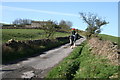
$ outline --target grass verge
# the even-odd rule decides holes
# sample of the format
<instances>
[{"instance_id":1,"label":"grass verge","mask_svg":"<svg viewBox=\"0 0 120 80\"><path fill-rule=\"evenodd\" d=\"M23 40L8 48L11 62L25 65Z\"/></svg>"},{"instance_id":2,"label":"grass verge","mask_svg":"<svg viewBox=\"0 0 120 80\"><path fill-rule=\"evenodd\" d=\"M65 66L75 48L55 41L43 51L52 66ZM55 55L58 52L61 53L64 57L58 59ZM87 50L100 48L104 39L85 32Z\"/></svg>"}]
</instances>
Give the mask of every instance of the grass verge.
<instances>
[{"instance_id":1,"label":"grass verge","mask_svg":"<svg viewBox=\"0 0 120 80\"><path fill-rule=\"evenodd\" d=\"M104 57L100 56L94 55L89 51L89 46L87 45L86 44L82 51L81 55L79 56L80 58L79 57L81 64L80 62L79 68L76 72L76 74L73 80L75 80L81 78L111 78L113 76L114 78L116 78L116 74L118 74L118 66L112 65L108 62L110 61ZM115 75L114 77L113 75Z\"/></svg>"},{"instance_id":2,"label":"grass verge","mask_svg":"<svg viewBox=\"0 0 120 80\"><path fill-rule=\"evenodd\" d=\"M111 36L111 35L99 34L99 37L103 40L109 40L109 41L118 43L118 41L120 38L120 37Z\"/></svg>"},{"instance_id":3,"label":"grass verge","mask_svg":"<svg viewBox=\"0 0 120 80\"><path fill-rule=\"evenodd\" d=\"M68 57L64 58L64 60L63 61L58 64L60 65L58 65L50 71L46 77L46 79L57 78L61 79L70 80L75 76L73 75L77 72L76 71L79 67L80 62L78 57L79 57L80 54L84 45L84 44L83 42L80 46L76 47L73 51Z\"/></svg>"},{"instance_id":4,"label":"grass verge","mask_svg":"<svg viewBox=\"0 0 120 80\"><path fill-rule=\"evenodd\" d=\"M118 76L118 67L120 66L110 64L108 59L105 57L100 56L96 55L94 55L90 52L89 47L86 42L82 43L81 45L74 49L72 53L61 62L54 68L50 71L46 77L46 80L53 79L71 80L79 80L85 78L83 79L90 78L106 78L104 79L111 78L117 78Z\"/></svg>"}]
</instances>

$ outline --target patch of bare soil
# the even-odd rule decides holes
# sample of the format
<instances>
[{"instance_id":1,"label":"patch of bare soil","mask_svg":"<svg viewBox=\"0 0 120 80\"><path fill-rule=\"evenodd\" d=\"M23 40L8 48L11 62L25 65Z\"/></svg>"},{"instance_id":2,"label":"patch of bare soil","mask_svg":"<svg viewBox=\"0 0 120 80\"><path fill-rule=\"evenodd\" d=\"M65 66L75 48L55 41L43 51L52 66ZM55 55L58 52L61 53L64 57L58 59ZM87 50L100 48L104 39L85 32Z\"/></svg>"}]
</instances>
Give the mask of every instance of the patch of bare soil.
<instances>
[{"instance_id":1,"label":"patch of bare soil","mask_svg":"<svg viewBox=\"0 0 120 80\"><path fill-rule=\"evenodd\" d=\"M108 41L100 40L97 38L93 38L88 41L89 43L91 52L94 54L107 57L110 61L112 64L118 65L119 64L118 61L118 55L119 57L118 50L118 45L113 43L113 42Z\"/></svg>"}]
</instances>

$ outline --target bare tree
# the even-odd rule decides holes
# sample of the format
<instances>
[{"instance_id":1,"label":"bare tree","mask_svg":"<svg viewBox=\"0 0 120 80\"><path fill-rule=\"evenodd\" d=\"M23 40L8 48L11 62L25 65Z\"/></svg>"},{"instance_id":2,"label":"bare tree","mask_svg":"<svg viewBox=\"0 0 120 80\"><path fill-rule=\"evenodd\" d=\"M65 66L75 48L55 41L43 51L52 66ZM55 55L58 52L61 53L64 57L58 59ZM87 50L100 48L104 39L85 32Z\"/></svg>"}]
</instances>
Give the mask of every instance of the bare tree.
<instances>
[{"instance_id":1,"label":"bare tree","mask_svg":"<svg viewBox=\"0 0 120 80\"><path fill-rule=\"evenodd\" d=\"M47 22L47 23L42 25L42 27L45 33L46 38L52 38L56 31L58 26L57 23L50 20Z\"/></svg>"},{"instance_id":2,"label":"bare tree","mask_svg":"<svg viewBox=\"0 0 120 80\"><path fill-rule=\"evenodd\" d=\"M17 19L12 22L14 25L15 25L23 27L28 24L31 24L31 20L29 19Z\"/></svg>"},{"instance_id":3,"label":"bare tree","mask_svg":"<svg viewBox=\"0 0 120 80\"><path fill-rule=\"evenodd\" d=\"M59 23L59 28L60 26L61 30L66 30L66 31L70 29L72 26L72 22L68 21L61 20Z\"/></svg>"},{"instance_id":4,"label":"bare tree","mask_svg":"<svg viewBox=\"0 0 120 80\"><path fill-rule=\"evenodd\" d=\"M66 24L68 28L69 30L72 26L73 25L71 21L66 21Z\"/></svg>"},{"instance_id":5,"label":"bare tree","mask_svg":"<svg viewBox=\"0 0 120 80\"><path fill-rule=\"evenodd\" d=\"M92 34L99 34L101 31L101 27L104 25L108 24L110 22L107 22L104 20L100 18L96 15L91 13L85 14L87 13L80 13L80 15L85 23L87 23L88 26L86 30L90 35L89 36Z\"/></svg>"}]
</instances>

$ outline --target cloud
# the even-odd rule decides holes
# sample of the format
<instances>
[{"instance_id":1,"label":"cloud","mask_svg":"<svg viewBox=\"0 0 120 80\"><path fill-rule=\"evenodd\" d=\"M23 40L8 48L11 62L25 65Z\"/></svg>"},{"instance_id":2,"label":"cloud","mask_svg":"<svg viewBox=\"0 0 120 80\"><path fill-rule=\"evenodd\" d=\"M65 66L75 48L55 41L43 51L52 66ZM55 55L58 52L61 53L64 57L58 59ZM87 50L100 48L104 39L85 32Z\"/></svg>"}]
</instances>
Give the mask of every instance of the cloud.
<instances>
[{"instance_id":1,"label":"cloud","mask_svg":"<svg viewBox=\"0 0 120 80\"><path fill-rule=\"evenodd\" d=\"M23 11L34 12L48 14L57 15L70 16L75 17L79 17L79 15L67 13L58 12L50 11L40 10L32 9L24 8L12 7L6 6L2 6L2 9L5 9L19 11Z\"/></svg>"}]
</instances>

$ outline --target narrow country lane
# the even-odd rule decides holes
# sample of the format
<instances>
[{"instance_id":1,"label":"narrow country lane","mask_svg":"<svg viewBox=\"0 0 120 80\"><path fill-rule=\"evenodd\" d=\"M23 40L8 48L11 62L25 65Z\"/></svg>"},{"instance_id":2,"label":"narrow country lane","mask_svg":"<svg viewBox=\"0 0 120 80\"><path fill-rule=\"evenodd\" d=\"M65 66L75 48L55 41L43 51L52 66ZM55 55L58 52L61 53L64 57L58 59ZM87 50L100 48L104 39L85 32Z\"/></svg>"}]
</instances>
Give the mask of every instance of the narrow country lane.
<instances>
[{"instance_id":1,"label":"narrow country lane","mask_svg":"<svg viewBox=\"0 0 120 80\"><path fill-rule=\"evenodd\" d=\"M15 64L7 65L2 65L2 67L0 67L0 75L2 75L2 78L9 78L9 80L11 79L12 80L12 78L44 78L50 69L56 65L64 58L68 56L68 55L74 50L70 48L69 45L70 44L66 44L64 45L59 47L48 51L44 52L46 54L42 54L38 56L26 59L26 60L19 62ZM82 38L76 41L76 45L78 45L82 43L85 39L86 38Z\"/></svg>"}]
</instances>

